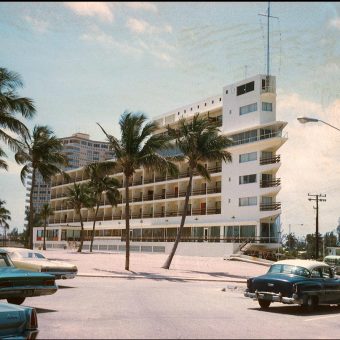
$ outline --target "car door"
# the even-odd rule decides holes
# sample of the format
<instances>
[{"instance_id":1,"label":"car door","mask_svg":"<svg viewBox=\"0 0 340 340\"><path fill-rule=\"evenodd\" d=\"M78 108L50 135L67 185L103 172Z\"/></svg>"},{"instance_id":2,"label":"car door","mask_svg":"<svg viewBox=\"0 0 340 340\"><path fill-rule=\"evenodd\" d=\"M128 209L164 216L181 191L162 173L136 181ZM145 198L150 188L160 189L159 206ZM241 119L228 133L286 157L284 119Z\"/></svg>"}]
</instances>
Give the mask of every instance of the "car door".
<instances>
[{"instance_id":1,"label":"car door","mask_svg":"<svg viewBox=\"0 0 340 340\"><path fill-rule=\"evenodd\" d=\"M335 277L330 267L325 266L321 268L324 283L325 297L325 302L331 304L340 302L340 280Z\"/></svg>"},{"instance_id":2,"label":"car door","mask_svg":"<svg viewBox=\"0 0 340 340\"><path fill-rule=\"evenodd\" d=\"M308 288L306 287L309 295L317 296L320 303L324 303L326 299L324 287L324 280L322 276L322 272L321 267L314 267L311 272L310 281L308 284Z\"/></svg>"}]
</instances>

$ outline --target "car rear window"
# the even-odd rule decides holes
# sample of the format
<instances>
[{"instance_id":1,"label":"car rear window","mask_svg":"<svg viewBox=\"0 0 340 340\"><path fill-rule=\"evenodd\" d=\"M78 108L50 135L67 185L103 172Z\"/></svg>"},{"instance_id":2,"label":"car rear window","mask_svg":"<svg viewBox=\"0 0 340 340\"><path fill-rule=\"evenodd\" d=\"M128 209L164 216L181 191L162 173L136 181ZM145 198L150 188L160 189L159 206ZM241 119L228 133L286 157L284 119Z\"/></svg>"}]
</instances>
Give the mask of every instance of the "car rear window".
<instances>
[{"instance_id":1,"label":"car rear window","mask_svg":"<svg viewBox=\"0 0 340 340\"><path fill-rule=\"evenodd\" d=\"M310 275L310 271L305 268L298 266L289 265L285 264L275 264L271 266L268 272L268 273L273 274L280 274L278 273L287 274L292 274L305 277L309 277Z\"/></svg>"}]
</instances>

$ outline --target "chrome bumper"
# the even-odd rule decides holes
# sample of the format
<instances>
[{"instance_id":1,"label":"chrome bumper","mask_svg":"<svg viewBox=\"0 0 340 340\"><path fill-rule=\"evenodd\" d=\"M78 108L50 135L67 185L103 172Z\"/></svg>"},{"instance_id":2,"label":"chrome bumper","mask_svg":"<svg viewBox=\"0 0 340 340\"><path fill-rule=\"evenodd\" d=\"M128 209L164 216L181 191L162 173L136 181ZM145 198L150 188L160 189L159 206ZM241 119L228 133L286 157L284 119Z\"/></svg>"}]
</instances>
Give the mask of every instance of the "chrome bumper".
<instances>
[{"instance_id":1,"label":"chrome bumper","mask_svg":"<svg viewBox=\"0 0 340 340\"><path fill-rule=\"evenodd\" d=\"M296 294L293 294L291 298L287 297L283 297L281 293L277 294L278 293L266 292L261 292L255 291L255 293L252 293L247 290L249 289L247 289L244 294L245 297L248 297L253 299L254 300L260 300L258 299L267 300L273 302L280 302L286 304L302 304L302 301L298 297Z\"/></svg>"}]
</instances>

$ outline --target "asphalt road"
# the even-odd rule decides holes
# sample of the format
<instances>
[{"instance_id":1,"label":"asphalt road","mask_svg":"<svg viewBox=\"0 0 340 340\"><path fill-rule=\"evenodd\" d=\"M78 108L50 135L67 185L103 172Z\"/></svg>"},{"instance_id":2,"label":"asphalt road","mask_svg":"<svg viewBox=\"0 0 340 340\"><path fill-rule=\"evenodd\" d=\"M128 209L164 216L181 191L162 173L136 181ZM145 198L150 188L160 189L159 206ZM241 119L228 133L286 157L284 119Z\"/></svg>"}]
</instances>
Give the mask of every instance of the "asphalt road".
<instances>
[{"instance_id":1,"label":"asphalt road","mask_svg":"<svg viewBox=\"0 0 340 340\"><path fill-rule=\"evenodd\" d=\"M336 306L325 306L312 313L303 312L299 306L289 306L275 303L266 311L260 310L257 302L243 296L244 286L217 282L199 282L176 280L128 279L78 277L72 280L59 281L59 290L53 295L25 299L24 305L35 307L38 313L39 334L37 339L61 339L150 338L199 338L203 339L216 338L314 338L340 338L340 308Z\"/></svg>"}]
</instances>

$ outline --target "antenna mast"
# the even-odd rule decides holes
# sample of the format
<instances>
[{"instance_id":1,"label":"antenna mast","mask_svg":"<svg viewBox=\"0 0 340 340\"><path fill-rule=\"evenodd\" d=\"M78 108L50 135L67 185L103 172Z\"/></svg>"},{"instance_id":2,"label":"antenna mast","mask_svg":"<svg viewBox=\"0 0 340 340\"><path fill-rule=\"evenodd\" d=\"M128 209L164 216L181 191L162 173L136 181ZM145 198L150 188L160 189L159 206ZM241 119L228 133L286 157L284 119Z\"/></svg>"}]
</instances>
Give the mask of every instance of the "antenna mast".
<instances>
[{"instance_id":1,"label":"antenna mast","mask_svg":"<svg viewBox=\"0 0 340 340\"><path fill-rule=\"evenodd\" d=\"M269 77L270 73L270 18L274 18L278 19L278 17L271 16L270 13L270 1L268 1L268 5L267 14L259 14L259 15L268 17L267 18L267 77Z\"/></svg>"}]
</instances>

